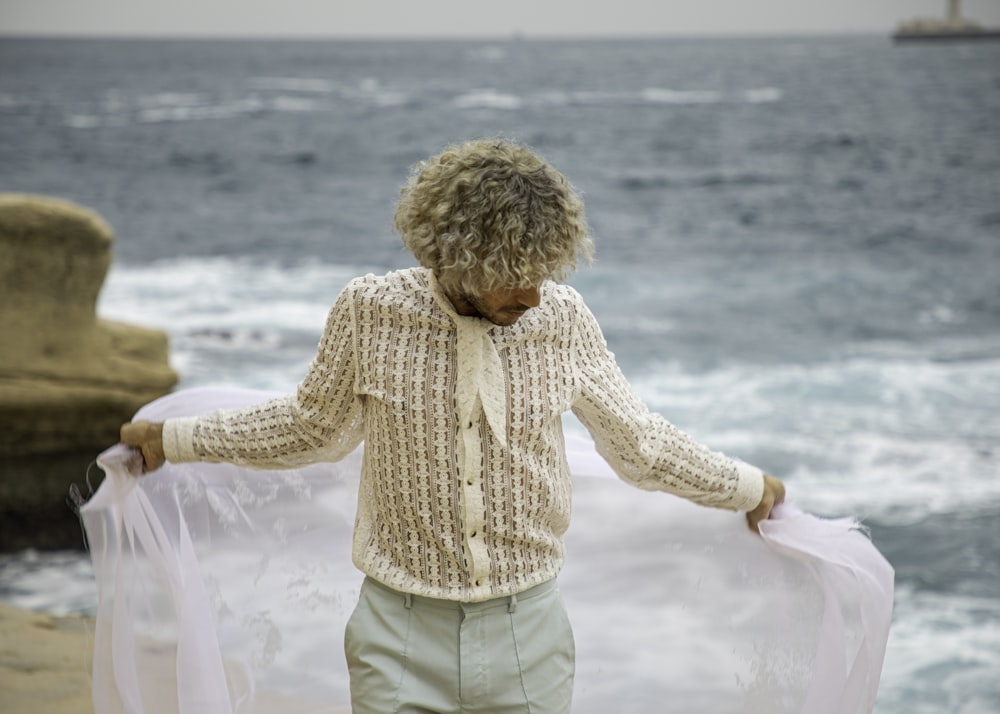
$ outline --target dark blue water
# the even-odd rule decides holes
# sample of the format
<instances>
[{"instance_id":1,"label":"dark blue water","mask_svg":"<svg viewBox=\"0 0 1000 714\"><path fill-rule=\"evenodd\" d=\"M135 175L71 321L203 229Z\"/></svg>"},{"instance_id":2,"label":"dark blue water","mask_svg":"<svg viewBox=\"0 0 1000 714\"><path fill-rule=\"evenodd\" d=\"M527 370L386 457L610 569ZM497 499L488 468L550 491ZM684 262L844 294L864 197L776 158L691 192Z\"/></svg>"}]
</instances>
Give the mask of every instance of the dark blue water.
<instances>
[{"instance_id":1,"label":"dark blue water","mask_svg":"<svg viewBox=\"0 0 1000 714\"><path fill-rule=\"evenodd\" d=\"M0 189L68 197L100 212L118 232L117 259L102 298L103 313L166 328L185 385L225 382L274 388L293 386L313 349L326 307L351 274L411 264L390 227L397 190L413 163L456 140L502 134L531 144L565 172L585 196L599 261L572 279L594 309L623 367L650 404L712 444L784 476L797 502L821 513L862 515L897 572L896 618L877 712L1000 712L1000 480L1000 44L895 46L883 37L639 41L367 42L56 41L0 39ZM48 586L24 574L67 567L24 557L0 569L0 594L30 600Z\"/></svg>"}]
</instances>

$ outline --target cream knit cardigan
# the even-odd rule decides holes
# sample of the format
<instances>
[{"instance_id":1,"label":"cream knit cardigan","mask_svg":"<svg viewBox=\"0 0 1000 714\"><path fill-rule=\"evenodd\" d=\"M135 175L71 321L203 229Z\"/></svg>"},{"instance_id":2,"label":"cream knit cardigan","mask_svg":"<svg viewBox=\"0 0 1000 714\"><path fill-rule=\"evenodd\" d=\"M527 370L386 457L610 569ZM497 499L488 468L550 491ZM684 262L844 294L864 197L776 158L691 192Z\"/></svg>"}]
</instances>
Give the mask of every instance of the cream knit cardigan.
<instances>
[{"instance_id":1,"label":"cream knit cardigan","mask_svg":"<svg viewBox=\"0 0 1000 714\"><path fill-rule=\"evenodd\" d=\"M550 283L543 285L541 304L507 328L456 313L429 270L414 267L379 277L371 275L351 281L332 306L317 354L296 393L245 409L217 412L207 417L168 419L164 427L164 450L170 462L221 461L261 468L278 468L341 459L364 440L365 445L353 546L353 561L364 573L393 588L418 595L472 602L513 594L557 576L565 557L563 538L571 518L571 479L564 451L561 415L571 409L592 434L599 451L622 479L642 489L667 491L707 506L751 511L764 494L761 471L703 447L644 405L624 378L592 314L572 287ZM627 513L607 513L608 519L629 518Z\"/></svg>"}]
</instances>

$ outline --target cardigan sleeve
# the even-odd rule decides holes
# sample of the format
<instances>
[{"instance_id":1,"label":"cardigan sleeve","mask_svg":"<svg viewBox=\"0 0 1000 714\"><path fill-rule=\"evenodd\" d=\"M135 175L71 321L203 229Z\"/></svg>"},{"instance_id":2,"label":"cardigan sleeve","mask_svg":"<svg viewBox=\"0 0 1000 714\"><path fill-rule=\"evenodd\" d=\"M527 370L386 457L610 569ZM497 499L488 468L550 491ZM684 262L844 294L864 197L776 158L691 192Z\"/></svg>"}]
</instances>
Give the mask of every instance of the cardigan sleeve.
<instances>
[{"instance_id":1,"label":"cardigan sleeve","mask_svg":"<svg viewBox=\"0 0 1000 714\"><path fill-rule=\"evenodd\" d=\"M593 437L598 451L622 479L642 489L667 491L702 505L744 511L755 509L763 495L763 474L759 469L709 449L648 408L629 384L608 347L595 317L579 299L573 353L576 359L575 372L578 382L573 411Z\"/></svg>"},{"instance_id":2,"label":"cardigan sleeve","mask_svg":"<svg viewBox=\"0 0 1000 714\"><path fill-rule=\"evenodd\" d=\"M294 393L241 409L217 411L204 417L172 419L165 420L163 439L165 456L172 462L202 461L223 462L258 468L289 468L319 461L335 461L350 453L363 439L363 400L356 392L356 327L352 286L347 286L331 309L315 356L306 375Z\"/></svg>"}]
</instances>

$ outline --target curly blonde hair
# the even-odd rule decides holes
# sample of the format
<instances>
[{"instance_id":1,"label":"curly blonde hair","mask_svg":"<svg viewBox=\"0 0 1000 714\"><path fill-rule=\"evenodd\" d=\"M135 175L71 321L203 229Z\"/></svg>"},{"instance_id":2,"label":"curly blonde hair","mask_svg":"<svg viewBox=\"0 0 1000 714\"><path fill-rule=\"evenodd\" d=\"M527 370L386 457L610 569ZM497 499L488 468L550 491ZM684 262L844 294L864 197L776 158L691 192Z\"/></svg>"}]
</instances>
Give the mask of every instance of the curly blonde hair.
<instances>
[{"instance_id":1,"label":"curly blonde hair","mask_svg":"<svg viewBox=\"0 0 1000 714\"><path fill-rule=\"evenodd\" d=\"M586 224L582 199L566 178L532 150L509 140L473 140L447 149L435 157L417 164L402 189L395 215L395 224L404 244L422 265L434 271L443 288L473 295L500 288L537 288L545 279L562 280L576 268L578 256L590 262L594 249Z\"/></svg>"}]
</instances>

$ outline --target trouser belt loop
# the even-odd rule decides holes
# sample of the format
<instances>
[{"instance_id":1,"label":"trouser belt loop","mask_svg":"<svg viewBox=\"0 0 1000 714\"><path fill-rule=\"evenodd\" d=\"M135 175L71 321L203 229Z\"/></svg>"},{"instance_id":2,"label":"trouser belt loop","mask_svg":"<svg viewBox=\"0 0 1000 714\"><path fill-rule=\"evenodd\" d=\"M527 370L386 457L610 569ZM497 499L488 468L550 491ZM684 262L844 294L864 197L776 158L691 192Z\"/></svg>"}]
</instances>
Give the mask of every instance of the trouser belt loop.
<instances>
[{"instance_id":1,"label":"trouser belt loop","mask_svg":"<svg viewBox=\"0 0 1000 714\"><path fill-rule=\"evenodd\" d=\"M407 592L408 593L404 593L404 606L407 610L412 608L412 594Z\"/></svg>"},{"instance_id":2,"label":"trouser belt loop","mask_svg":"<svg viewBox=\"0 0 1000 714\"><path fill-rule=\"evenodd\" d=\"M515 594L510 596L508 608L508 613L515 613L517 606L517 595Z\"/></svg>"}]
</instances>

